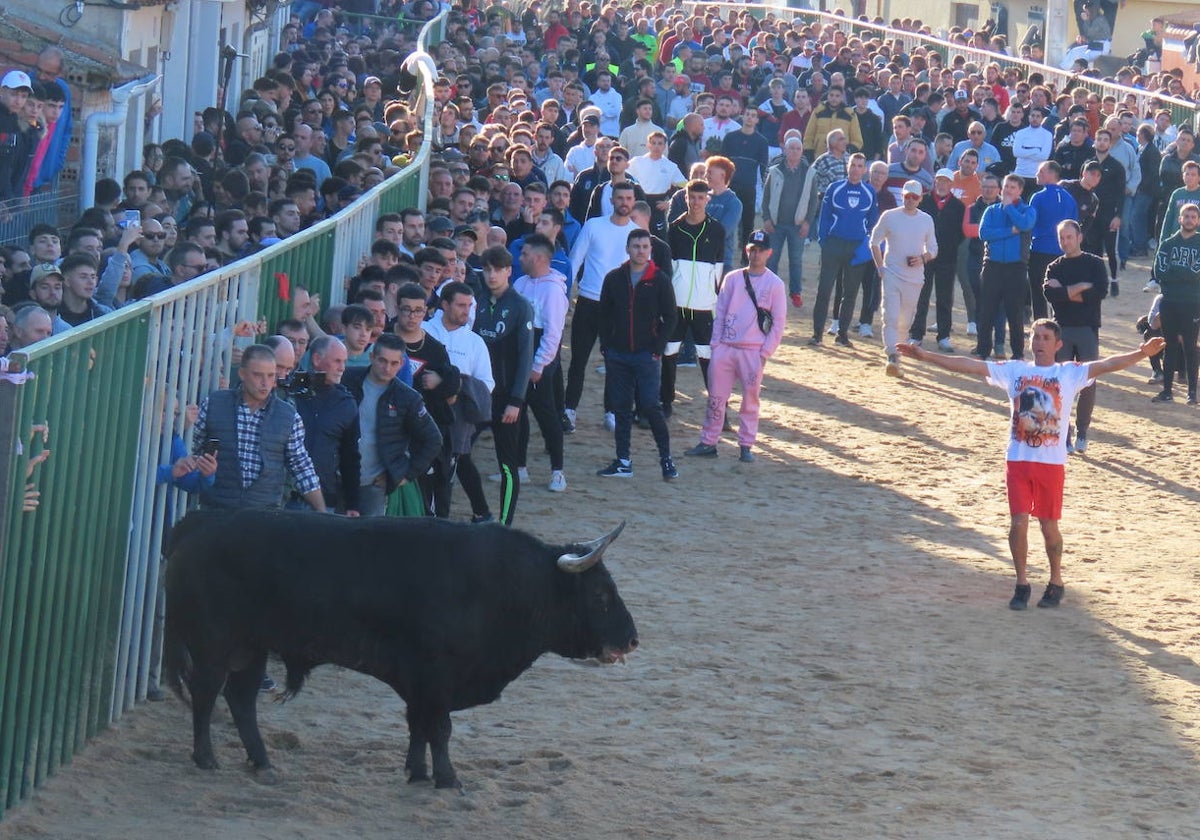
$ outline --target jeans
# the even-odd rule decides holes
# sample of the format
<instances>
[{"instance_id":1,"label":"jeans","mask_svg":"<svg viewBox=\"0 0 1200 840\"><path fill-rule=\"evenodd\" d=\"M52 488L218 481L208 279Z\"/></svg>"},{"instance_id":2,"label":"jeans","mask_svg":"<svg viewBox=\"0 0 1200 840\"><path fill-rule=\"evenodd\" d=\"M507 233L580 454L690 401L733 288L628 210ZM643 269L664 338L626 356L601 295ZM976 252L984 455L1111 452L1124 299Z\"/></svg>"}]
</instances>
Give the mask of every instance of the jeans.
<instances>
[{"instance_id":1,"label":"jeans","mask_svg":"<svg viewBox=\"0 0 1200 840\"><path fill-rule=\"evenodd\" d=\"M384 488L372 483L365 485L361 485L359 489L359 512L362 517L376 517L384 515L387 505L387 495Z\"/></svg>"},{"instance_id":2,"label":"jeans","mask_svg":"<svg viewBox=\"0 0 1200 840\"><path fill-rule=\"evenodd\" d=\"M568 371L565 398L566 407L573 410L577 408L582 395L584 378L589 357L598 337L599 321L599 302L580 296L577 301L574 315L571 321L571 360Z\"/></svg>"},{"instance_id":3,"label":"jeans","mask_svg":"<svg viewBox=\"0 0 1200 840\"><path fill-rule=\"evenodd\" d=\"M1189 302L1176 302L1163 300L1160 313L1162 334L1166 341L1163 390L1170 394L1176 372L1181 374L1180 378L1186 380L1189 397L1196 395L1199 366L1198 361L1197 343L1199 326L1197 319L1200 315L1200 306Z\"/></svg>"},{"instance_id":4,"label":"jeans","mask_svg":"<svg viewBox=\"0 0 1200 840\"><path fill-rule=\"evenodd\" d=\"M813 335L819 339L823 333L835 285L840 272L845 272L846 287L852 287L857 292L865 264L852 265L851 261L858 247L858 242L829 235L821 247L821 267L818 284L818 290L813 311Z\"/></svg>"},{"instance_id":5,"label":"jeans","mask_svg":"<svg viewBox=\"0 0 1200 840\"><path fill-rule=\"evenodd\" d=\"M1012 358L1024 358L1024 306L1028 289L1028 269L1024 263L1007 263L985 262L982 272L980 294L978 300L979 316L978 327L978 343L974 354L987 360L992 354L992 330L987 328L1002 310L1007 317Z\"/></svg>"},{"instance_id":6,"label":"jeans","mask_svg":"<svg viewBox=\"0 0 1200 840\"><path fill-rule=\"evenodd\" d=\"M1122 220L1122 224L1118 232L1118 253L1119 259L1122 263L1128 258L1131 248L1131 231L1129 225L1131 219L1134 200L1133 196L1126 195L1124 202L1121 216Z\"/></svg>"},{"instance_id":7,"label":"jeans","mask_svg":"<svg viewBox=\"0 0 1200 840\"><path fill-rule=\"evenodd\" d=\"M1156 201L1155 197L1142 193L1138 193L1133 197L1132 208L1128 217L1129 254L1144 256L1148 250L1149 226Z\"/></svg>"},{"instance_id":8,"label":"jeans","mask_svg":"<svg viewBox=\"0 0 1200 840\"><path fill-rule=\"evenodd\" d=\"M865 266L862 277L862 287L863 299L859 320L860 324L870 325L881 304L881 280L878 271L873 262L868 262Z\"/></svg>"},{"instance_id":9,"label":"jeans","mask_svg":"<svg viewBox=\"0 0 1200 840\"><path fill-rule=\"evenodd\" d=\"M1057 259L1058 255L1040 252L1031 252L1029 258L1029 288L1033 318L1037 319L1046 318L1049 313L1048 303L1045 297L1043 289L1047 268L1053 260Z\"/></svg>"},{"instance_id":10,"label":"jeans","mask_svg":"<svg viewBox=\"0 0 1200 840\"><path fill-rule=\"evenodd\" d=\"M738 254L735 254L735 264L740 265L745 264L744 254L746 242L751 232L755 229L757 197L756 186L739 185L732 188L742 204L743 210L740 223L739 238L740 259ZM733 270L734 265L729 265L726 270Z\"/></svg>"},{"instance_id":11,"label":"jeans","mask_svg":"<svg viewBox=\"0 0 1200 840\"><path fill-rule=\"evenodd\" d=\"M658 400L660 387L660 361L650 351L630 352L609 348L605 355L606 373L609 393L616 419L615 441L617 459L631 460L631 433L635 398L643 416L648 420L661 458L670 457L670 445L668 427Z\"/></svg>"},{"instance_id":12,"label":"jeans","mask_svg":"<svg viewBox=\"0 0 1200 840\"><path fill-rule=\"evenodd\" d=\"M802 290L802 263L805 241L800 235L800 226L778 223L771 235L772 254L767 263L768 269L778 275L785 244L788 252L788 294L800 294Z\"/></svg>"}]
</instances>

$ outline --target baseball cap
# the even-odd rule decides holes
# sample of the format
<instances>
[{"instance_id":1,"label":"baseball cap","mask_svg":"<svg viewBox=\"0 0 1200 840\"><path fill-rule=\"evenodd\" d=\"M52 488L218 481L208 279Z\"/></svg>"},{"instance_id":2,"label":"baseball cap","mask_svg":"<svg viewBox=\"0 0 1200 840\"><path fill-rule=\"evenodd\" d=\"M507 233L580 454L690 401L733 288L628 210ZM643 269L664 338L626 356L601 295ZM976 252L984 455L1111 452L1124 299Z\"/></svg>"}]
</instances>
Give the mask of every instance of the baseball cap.
<instances>
[{"instance_id":1,"label":"baseball cap","mask_svg":"<svg viewBox=\"0 0 1200 840\"><path fill-rule=\"evenodd\" d=\"M593 114L589 114L584 116L582 120L583 124L599 125L600 121L598 117Z\"/></svg>"},{"instance_id":2,"label":"baseball cap","mask_svg":"<svg viewBox=\"0 0 1200 840\"><path fill-rule=\"evenodd\" d=\"M954 98L956 101L963 100L968 100L970 95L964 90L960 89L955 91Z\"/></svg>"},{"instance_id":3,"label":"baseball cap","mask_svg":"<svg viewBox=\"0 0 1200 840\"><path fill-rule=\"evenodd\" d=\"M5 74L2 80L0 80L0 87L11 89L27 89L32 91L32 83L28 74L22 71L12 70Z\"/></svg>"},{"instance_id":4,"label":"baseball cap","mask_svg":"<svg viewBox=\"0 0 1200 840\"><path fill-rule=\"evenodd\" d=\"M924 192L922 185L916 180L907 180L902 188L902 194L911 194L919 196L923 196Z\"/></svg>"},{"instance_id":5,"label":"baseball cap","mask_svg":"<svg viewBox=\"0 0 1200 840\"><path fill-rule=\"evenodd\" d=\"M451 233L455 227L453 221L444 216L433 216L427 221L426 226L427 231L439 233Z\"/></svg>"},{"instance_id":6,"label":"baseball cap","mask_svg":"<svg viewBox=\"0 0 1200 840\"><path fill-rule=\"evenodd\" d=\"M340 188L337 194L338 201L350 201L356 198L362 194L362 190L352 185L347 185Z\"/></svg>"},{"instance_id":7,"label":"baseball cap","mask_svg":"<svg viewBox=\"0 0 1200 840\"><path fill-rule=\"evenodd\" d=\"M49 276L57 276L61 279L63 275L59 267L51 263L43 263L34 267L31 272L30 281L30 287L34 286L41 280Z\"/></svg>"},{"instance_id":8,"label":"baseball cap","mask_svg":"<svg viewBox=\"0 0 1200 840\"><path fill-rule=\"evenodd\" d=\"M362 83L362 88L374 84L383 85L379 77L373 75L369 75L364 79Z\"/></svg>"},{"instance_id":9,"label":"baseball cap","mask_svg":"<svg viewBox=\"0 0 1200 840\"><path fill-rule=\"evenodd\" d=\"M463 236L467 236L478 241L478 234L476 230L469 226L460 226L454 230L454 237Z\"/></svg>"},{"instance_id":10,"label":"baseball cap","mask_svg":"<svg viewBox=\"0 0 1200 840\"><path fill-rule=\"evenodd\" d=\"M747 239L747 247L753 247L770 248L770 243L769 235L765 231L760 229L752 232Z\"/></svg>"},{"instance_id":11,"label":"baseball cap","mask_svg":"<svg viewBox=\"0 0 1200 840\"><path fill-rule=\"evenodd\" d=\"M935 174L935 178L945 178L953 180L955 176L954 172L948 168L943 168L938 170Z\"/></svg>"}]
</instances>

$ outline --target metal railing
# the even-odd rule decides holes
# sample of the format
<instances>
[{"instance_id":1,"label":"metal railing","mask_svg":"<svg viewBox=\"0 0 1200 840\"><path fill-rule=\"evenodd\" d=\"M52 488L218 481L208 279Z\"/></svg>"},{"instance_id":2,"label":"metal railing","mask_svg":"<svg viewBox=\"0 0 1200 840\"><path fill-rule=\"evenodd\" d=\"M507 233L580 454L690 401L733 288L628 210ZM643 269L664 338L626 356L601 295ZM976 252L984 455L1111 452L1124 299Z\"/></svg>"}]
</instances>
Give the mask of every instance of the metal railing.
<instances>
[{"instance_id":1,"label":"metal railing","mask_svg":"<svg viewBox=\"0 0 1200 840\"><path fill-rule=\"evenodd\" d=\"M338 215L249 258L9 356L36 376L21 384L0 380L0 816L84 746L88 739L146 696L155 646L154 618L164 534L187 503L182 493L157 482L158 465L169 465L173 435L185 436L183 408L221 385L231 373L234 327L264 317L272 324L289 314L282 276L293 286L300 282L332 304L344 298L343 284L372 240L376 216L406 206L420 206L427 182L430 148L427 143L404 171L382 183ZM440 32L444 13L421 31L414 109L423 116L427 136L433 127L433 63L425 50L435 29ZM26 511L27 484L41 494L37 508Z\"/></svg>"},{"instance_id":2,"label":"metal railing","mask_svg":"<svg viewBox=\"0 0 1200 840\"><path fill-rule=\"evenodd\" d=\"M62 230L64 220L74 220L77 216L78 195L74 190L56 190L34 194L28 197L10 199L0 203L0 245L13 245L28 246L28 234L36 224L48 224Z\"/></svg>"},{"instance_id":3,"label":"metal railing","mask_svg":"<svg viewBox=\"0 0 1200 840\"><path fill-rule=\"evenodd\" d=\"M799 20L806 24L816 21L831 25L850 36L899 41L907 51L918 45L934 49L941 54L946 67L954 57L960 55L981 69L989 63L997 63L1001 68L1020 67L1026 76L1036 72L1060 92L1082 87L1102 95L1113 94L1120 103L1130 94L1135 97L1141 118L1153 100L1157 100L1162 107L1171 111L1174 125L1187 124L1194 128L1199 128L1200 103L1185 99L1160 95L1153 92L1087 77L1078 76L1058 68L986 50L959 45L942 39L854 19L847 16L764 3L706 2L699 3L688 0L682 5L692 9L718 7L723 14L749 9L758 17L772 12L778 19L788 21Z\"/></svg>"}]
</instances>

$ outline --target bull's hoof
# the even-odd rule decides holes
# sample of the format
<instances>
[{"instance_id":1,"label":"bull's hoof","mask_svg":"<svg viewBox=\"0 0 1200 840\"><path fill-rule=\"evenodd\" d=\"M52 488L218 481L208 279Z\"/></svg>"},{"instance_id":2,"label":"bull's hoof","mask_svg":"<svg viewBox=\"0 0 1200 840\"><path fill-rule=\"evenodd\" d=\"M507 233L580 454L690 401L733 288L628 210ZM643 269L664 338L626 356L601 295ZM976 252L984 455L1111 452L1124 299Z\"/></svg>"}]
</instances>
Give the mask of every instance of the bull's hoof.
<instances>
[{"instance_id":1,"label":"bull's hoof","mask_svg":"<svg viewBox=\"0 0 1200 840\"><path fill-rule=\"evenodd\" d=\"M265 785L274 785L280 782L280 777L277 771L273 767L267 766L265 767L253 767L252 772L253 778L259 783Z\"/></svg>"},{"instance_id":2,"label":"bull's hoof","mask_svg":"<svg viewBox=\"0 0 1200 840\"><path fill-rule=\"evenodd\" d=\"M213 754L209 753L205 754L193 753L193 760L197 767L203 770L215 770L219 769L219 765Z\"/></svg>"}]
</instances>

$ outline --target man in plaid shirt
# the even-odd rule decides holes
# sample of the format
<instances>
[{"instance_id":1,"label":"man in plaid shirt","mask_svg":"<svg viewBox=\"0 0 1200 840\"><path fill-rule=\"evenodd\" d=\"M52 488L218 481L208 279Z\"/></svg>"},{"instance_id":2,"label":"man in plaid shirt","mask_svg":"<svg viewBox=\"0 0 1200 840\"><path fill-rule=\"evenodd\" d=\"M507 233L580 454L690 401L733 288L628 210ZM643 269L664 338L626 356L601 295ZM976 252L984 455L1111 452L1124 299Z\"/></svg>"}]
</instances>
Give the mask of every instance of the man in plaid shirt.
<instances>
[{"instance_id":1,"label":"man in plaid shirt","mask_svg":"<svg viewBox=\"0 0 1200 840\"><path fill-rule=\"evenodd\" d=\"M294 407L275 395L276 367L273 351L264 345L253 345L245 350L239 369L241 388L215 391L201 404L194 430L194 451L198 455L206 451L216 451L218 464L214 484L201 493L201 506L205 508L277 508L282 506L286 482L289 475L296 490L315 511L322 512L326 510L317 472L304 445L304 425Z\"/></svg>"}]
</instances>

